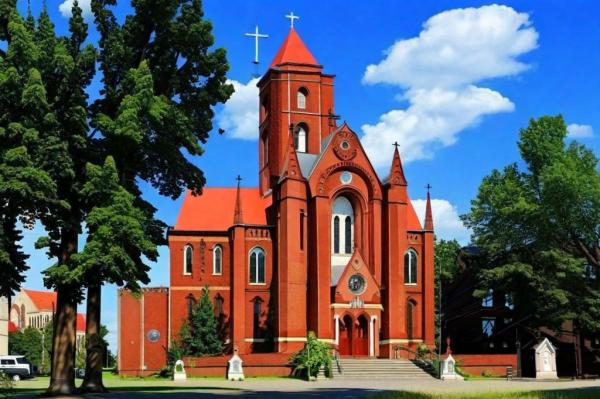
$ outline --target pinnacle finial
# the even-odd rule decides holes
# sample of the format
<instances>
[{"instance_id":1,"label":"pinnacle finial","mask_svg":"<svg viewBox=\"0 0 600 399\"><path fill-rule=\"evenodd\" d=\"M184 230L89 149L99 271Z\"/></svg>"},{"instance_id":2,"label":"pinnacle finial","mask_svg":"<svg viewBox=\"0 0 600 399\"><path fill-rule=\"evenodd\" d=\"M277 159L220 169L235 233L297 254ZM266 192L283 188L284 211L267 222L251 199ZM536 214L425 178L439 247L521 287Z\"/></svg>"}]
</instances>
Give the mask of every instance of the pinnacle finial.
<instances>
[{"instance_id":1,"label":"pinnacle finial","mask_svg":"<svg viewBox=\"0 0 600 399\"><path fill-rule=\"evenodd\" d=\"M426 211L425 216L425 223L424 227L425 231L429 231L433 232L434 228L433 225L433 221L431 204L430 193L430 189L433 187L429 184L428 183L426 187L427 191Z\"/></svg>"},{"instance_id":2,"label":"pinnacle finial","mask_svg":"<svg viewBox=\"0 0 600 399\"><path fill-rule=\"evenodd\" d=\"M290 19L291 26L290 27L292 30L294 27L294 20L296 19L300 19L300 17L293 14L295 13L291 12L289 12L291 13L284 16L289 19Z\"/></svg>"},{"instance_id":3,"label":"pinnacle finial","mask_svg":"<svg viewBox=\"0 0 600 399\"><path fill-rule=\"evenodd\" d=\"M234 224L238 225L243 223L243 217L242 212L240 187L242 179L240 175L238 175L236 179L237 183L237 189L235 206L234 215Z\"/></svg>"}]
</instances>

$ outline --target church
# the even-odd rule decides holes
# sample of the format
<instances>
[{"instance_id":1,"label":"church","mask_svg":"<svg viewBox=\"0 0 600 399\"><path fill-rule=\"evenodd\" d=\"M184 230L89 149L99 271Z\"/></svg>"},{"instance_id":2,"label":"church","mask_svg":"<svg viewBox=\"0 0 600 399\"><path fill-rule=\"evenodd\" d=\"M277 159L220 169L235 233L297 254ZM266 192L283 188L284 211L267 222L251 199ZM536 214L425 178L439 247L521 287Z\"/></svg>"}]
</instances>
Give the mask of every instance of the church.
<instances>
[{"instance_id":1,"label":"church","mask_svg":"<svg viewBox=\"0 0 600 399\"><path fill-rule=\"evenodd\" d=\"M259 186L242 187L239 177L234 187L220 188L205 187L201 195L186 194L175 225L167 232L170 255L170 287L145 288L139 296L120 289L118 319L119 331L118 354L120 372L124 374L148 373L159 370L166 364L166 350L177 337L190 311L206 286L214 305L215 315L219 320L227 353L236 348L243 359L258 353L285 359L302 348L309 331L332 346L341 357L395 358L423 343L434 348L434 232L429 193L423 227L407 195L407 184L397 146L391 147L389 175L381 180L368 158L356 133L346 123L338 124L334 112L334 75L327 74L292 27L258 85L259 124L257 128L259 160Z\"/></svg>"}]
</instances>

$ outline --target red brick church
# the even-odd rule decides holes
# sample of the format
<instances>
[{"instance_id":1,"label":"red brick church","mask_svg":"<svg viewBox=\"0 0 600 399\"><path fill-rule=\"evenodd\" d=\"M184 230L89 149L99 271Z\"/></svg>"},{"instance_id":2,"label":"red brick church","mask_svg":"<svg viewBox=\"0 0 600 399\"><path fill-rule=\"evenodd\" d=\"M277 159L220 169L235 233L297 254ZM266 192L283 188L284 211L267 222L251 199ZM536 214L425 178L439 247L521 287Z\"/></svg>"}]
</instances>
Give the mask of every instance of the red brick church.
<instances>
[{"instance_id":1,"label":"red brick church","mask_svg":"<svg viewBox=\"0 0 600 399\"><path fill-rule=\"evenodd\" d=\"M390 175L381 181L370 162L357 135L346 123L337 127L334 114L334 76L326 73L292 27L266 73L258 83L260 115L258 130L259 188L236 187L206 188L201 196L186 195L175 226L168 231L170 255L170 287L145 289L140 297L119 291L119 368L122 373L158 370L167 362L165 348L178 337L181 326L205 286L209 288L228 352L236 345L241 356L267 352L286 356L302 348L309 330L338 349L341 356L394 357L397 346L414 347L420 343L434 346L434 234L429 197L422 227L407 194L407 183L397 148L390 148Z\"/></svg>"}]
</instances>

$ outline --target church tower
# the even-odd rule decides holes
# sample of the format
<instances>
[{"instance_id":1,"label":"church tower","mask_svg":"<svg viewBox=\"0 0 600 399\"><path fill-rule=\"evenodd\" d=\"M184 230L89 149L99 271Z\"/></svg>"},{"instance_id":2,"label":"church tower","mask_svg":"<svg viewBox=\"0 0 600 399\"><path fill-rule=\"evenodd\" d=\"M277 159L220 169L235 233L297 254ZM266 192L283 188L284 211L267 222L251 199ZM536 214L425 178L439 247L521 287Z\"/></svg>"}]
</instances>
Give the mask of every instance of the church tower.
<instances>
[{"instance_id":1,"label":"church tower","mask_svg":"<svg viewBox=\"0 0 600 399\"><path fill-rule=\"evenodd\" d=\"M260 107L259 126L260 137L259 142L259 178L260 192L264 195L270 192L280 177L288 151L287 146L291 129L297 153L320 154L322 139L335 129L333 114L333 85L334 75L323 74L321 66L305 45L293 27L272 61L268 71L258 83Z\"/></svg>"}]
</instances>

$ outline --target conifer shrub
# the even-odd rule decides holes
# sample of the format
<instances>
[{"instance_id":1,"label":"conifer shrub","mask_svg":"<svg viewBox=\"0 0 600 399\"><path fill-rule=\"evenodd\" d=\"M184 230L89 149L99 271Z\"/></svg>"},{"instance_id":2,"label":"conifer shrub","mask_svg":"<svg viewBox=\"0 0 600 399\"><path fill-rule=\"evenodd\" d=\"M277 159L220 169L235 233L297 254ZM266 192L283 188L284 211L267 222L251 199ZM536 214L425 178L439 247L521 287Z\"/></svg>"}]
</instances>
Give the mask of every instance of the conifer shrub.
<instances>
[{"instance_id":1,"label":"conifer shrub","mask_svg":"<svg viewBox=\"0 0 600 399\"><path fill-rule=\"evenodd\" d=\"M188 318L181 328L179 341L176 349L180 351L179 356L209 356L222 354L223 350L223 343L219 333L218 319L215 317L213 305L208 292L208 287L204 287L200 300L192 309L192 311Z\"/></svg>"}]
</instances>

